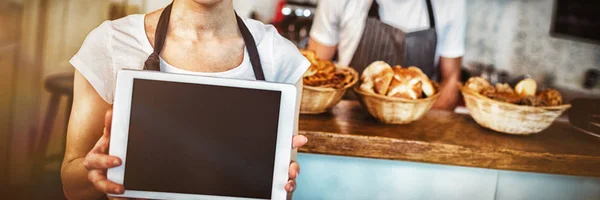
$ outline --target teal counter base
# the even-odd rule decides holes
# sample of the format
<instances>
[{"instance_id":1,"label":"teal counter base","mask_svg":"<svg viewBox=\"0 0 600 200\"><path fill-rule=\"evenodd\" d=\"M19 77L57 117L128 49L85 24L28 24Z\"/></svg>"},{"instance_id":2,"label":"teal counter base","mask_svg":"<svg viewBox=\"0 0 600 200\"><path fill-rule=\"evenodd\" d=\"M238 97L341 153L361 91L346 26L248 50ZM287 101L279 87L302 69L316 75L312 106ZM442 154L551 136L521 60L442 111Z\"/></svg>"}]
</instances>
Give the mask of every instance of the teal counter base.
<instances>
[{"instance_id":1,"label":"teal counter base","mask_svg":"<svg viewBox=\"0 0 600 200\"><path fill-rule=\"evenodd\" d=\"M436 200L440 199L449 200L590 200L600 200L600 178L570 176L517 172L498 170L397 161L299 153L298 160L301 166L301 174L298 180L298 187L294 195L293 200Z\"/></svg>"}]
</instances>

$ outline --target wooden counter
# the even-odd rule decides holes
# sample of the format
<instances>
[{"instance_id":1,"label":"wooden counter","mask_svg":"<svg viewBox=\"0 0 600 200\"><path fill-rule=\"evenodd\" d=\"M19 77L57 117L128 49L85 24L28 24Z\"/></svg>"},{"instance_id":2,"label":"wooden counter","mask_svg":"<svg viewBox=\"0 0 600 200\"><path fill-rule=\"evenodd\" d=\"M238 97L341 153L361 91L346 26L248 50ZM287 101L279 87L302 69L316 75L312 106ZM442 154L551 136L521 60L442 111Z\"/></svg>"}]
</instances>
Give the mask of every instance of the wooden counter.
<instances>
[{"instance_id":1,"label":"wooden counter","mask_svg":"<svg viewBox=\"0 0 600 200\"><path fill-rule=\"evenodd\" d=\"M300 120L300 134L305 134L309 138L309 142L300 152L347 156L408 161L496 169L570 175L600 177L600 139L577 131L568 124L557 122L548 129L536 135L524 136L517 136L502 134L481 127L469 116L443 111L431 111L420 120L408 125L387 125L381 124L371 117L356 101L342 101L329 113L318 115L301 115Z\"/></svg>"}]
</instances>

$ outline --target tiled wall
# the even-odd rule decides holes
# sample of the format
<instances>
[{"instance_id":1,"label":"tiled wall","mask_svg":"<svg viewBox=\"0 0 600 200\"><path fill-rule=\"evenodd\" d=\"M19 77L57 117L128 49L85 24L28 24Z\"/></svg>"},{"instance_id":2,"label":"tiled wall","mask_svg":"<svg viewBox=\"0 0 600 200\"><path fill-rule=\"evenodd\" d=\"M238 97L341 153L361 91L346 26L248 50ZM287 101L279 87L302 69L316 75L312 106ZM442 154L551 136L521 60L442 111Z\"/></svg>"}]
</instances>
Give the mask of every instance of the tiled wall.
<instances>
[{"instance_id":1,"label":"tiled wall","mask_svg":"<svg viewBox=\"0 0 600 200\"><path fill-rule=\"evenodd\" d=\"M551 37L549 33L553 11L553 0L467 0L468 21L467 32L467 53L465 57L465 62L476 61L493 64L498 68L507 70L516 74L529 74L536 77L549 73L555 73L555 84L570 88L582 88L583 75L586 70L592 68L600 69L600 46L582 42Z\"/></svg>"}]
</instances>

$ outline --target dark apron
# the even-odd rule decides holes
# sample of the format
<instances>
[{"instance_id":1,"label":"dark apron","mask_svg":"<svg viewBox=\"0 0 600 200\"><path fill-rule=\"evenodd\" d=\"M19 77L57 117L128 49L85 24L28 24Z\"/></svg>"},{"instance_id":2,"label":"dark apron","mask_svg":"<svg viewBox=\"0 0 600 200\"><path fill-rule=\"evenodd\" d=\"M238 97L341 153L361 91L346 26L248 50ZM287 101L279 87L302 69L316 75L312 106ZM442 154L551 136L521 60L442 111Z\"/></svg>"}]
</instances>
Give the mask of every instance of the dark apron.
<instances>
[{"instance_id":1,"label":"dark apron","mask_svg":"<svg viewBox=\"0 0 600 200\"><path fill-rule=\"evenodd\" d=\"M160 71L160 62L159 57L162 51L168 30L170 19L171 12L172 8L172 4L169 4L164 10L161 14L156 30L155 35L154 50L152 54L147 59L144 66L144 70ZM252 35L249 30L240 17L236 14L237 23L250 57L251 64L256 78L258 80L264 81L265 78L255 41Z\"/></svg>"},{"instance_id":2,"label":"dark apron","mask_svg":"<svg viewBox=\"0 0 600 200\"><path fill-rule=\"evenodd\" d=\"M399 65L403 67L415 66L421 69L428 77L433 77L437 74L434 66L437 38L433 8L430 0L426 0L429 18L430 28L425 30L407 33L394 27L384 23L380 20L379 11L379 7L377 0L373 0L366 22L364 32L350 65L360 73L369 65L376 61L384 61L392 66Z\"/></svg>"}]
</instances>

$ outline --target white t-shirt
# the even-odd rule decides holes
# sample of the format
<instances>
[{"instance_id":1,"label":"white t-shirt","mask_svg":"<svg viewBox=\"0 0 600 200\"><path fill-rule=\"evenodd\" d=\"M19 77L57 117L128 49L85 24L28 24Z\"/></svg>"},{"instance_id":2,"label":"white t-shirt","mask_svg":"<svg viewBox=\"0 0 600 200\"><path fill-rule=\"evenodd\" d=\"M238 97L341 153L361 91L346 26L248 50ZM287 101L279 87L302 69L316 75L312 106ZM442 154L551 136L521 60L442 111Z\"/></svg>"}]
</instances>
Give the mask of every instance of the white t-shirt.
<instances>
[{"instance_id":1,"label":"white t-shirt","mask_svg":"<svg viewBox=\"0 0 600 200\"><path fill-rule=\"evenodd\" d=\"M143 69L144 63L153 51L151 44L147 38L144 23L144 15L132 15L113 21L107 21L103 23L88 35L79 51L69 62L86 78L105 101L112 105L117 72L121 69ZM298 83L304 73L311 64L299 51L295 45L278 34L277 30L273 26L249 19L244 19L245 24L254 37L259 54L266 81L293 84ZM161 59L160 66L162 72L192 74L219 77L223 77L250 80L255 80L254 72L246 48L243 61L238 67L228 71L215 73L202 73L183 70L170 65Z\"/></svg>"},{"instance_id":2,"label":"white t-shirt","mask_svg":"<svg viewBox=\"0 0 600 200\"><path fill-rule=\"evenodd\" d=\"M338 64L343 65L349 65L352 59L362 37L368 12L372 4L373 0L320 0L318 6L312 28L310 34L311 38L327 46L337 46L338 52ZM432 3L435 17L437 36L437 46L435 62L437 66L439 56L450 58L460 57L464 55L465 51L465 43L466 9L465 0L432 0ZM406 32L411 32L429 29L429 17L425 0L377 0L379 7L380 18L383 22Z\"/></svg>"}]
</instances>

